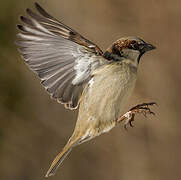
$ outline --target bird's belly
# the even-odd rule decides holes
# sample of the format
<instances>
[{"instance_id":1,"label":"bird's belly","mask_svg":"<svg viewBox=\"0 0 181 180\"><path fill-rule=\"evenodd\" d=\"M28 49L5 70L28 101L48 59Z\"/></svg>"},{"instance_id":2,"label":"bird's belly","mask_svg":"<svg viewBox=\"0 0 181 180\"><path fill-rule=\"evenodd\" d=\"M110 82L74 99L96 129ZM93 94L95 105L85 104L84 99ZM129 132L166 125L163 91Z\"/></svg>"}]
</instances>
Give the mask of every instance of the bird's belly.
<instances>
[{"instance_id":1,"label":"bird's belly","mask_svg":"<svg viewBox=\"0 0 181 180\"><path fill-rule=\"evenodd\" d=\"M119 77L111 78L109 79L111 80L105 80L104 83L104 89L100 84L100 87L97 87L96 85L96 89L90 93L89 99L90 98L92 99L88 102L93 102L89 104L93 104L92 105L96 104L97 107L92 109L93 114L96 115L97 118L100 119L105 122L106 121L116 120L123 112L124 108L124 106L127 102L131 94L134 87L135 82L131 82ZM94 91L100 91L98 92L94 93L96 92ZM93 106L89 107L90 108Z\"/></svg>"},{"instance_id":2,"label":"bird's belly","mask_svg":"<svg viewBox=\"0 0 181 180\"><path fill-rule=\"evenodd\" d=\"M94 78L90 81L88 86L86 90L83 95L83 98L80 105L79 114L77 125L81 128L80 126L84 126L86 130L87 129L91 130L92 134L98 134L108 131L114 127L117 119L123 114L124 106L127 102L132 91L135 85L136 76L130 74L130 72L121 72L117 71L117 72L106 74L94 76Z\"/></svg>"}]
</instances>

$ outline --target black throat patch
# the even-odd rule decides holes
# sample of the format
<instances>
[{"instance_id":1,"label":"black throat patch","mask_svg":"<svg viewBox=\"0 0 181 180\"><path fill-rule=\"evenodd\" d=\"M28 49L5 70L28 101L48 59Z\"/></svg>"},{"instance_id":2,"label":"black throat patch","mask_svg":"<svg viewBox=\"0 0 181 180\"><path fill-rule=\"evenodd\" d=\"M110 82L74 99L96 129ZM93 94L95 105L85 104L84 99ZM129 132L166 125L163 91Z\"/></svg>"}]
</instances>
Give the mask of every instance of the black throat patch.
<instances>
[{"instance_id":1,"label":"black throat patch","mask_svg":"<svg viewBox=\"0 0 181 180\"><path fill-rule=\"evenodd\" d=\"M103 55L104 58L111 61L111 60L114 61L121 61L122 59L122 57L120 53L119 54L111 53L107 51L105 51Z\"/></svg>"}]
</instances>

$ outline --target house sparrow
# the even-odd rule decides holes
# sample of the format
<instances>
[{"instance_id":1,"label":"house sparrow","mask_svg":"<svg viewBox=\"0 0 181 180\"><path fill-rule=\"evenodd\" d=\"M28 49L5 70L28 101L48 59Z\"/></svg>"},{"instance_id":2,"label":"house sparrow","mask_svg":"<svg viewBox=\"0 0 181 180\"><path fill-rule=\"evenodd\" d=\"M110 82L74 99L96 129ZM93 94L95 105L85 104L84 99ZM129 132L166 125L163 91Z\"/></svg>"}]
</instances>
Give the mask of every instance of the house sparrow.
<instances>
[{"instance_id":1,"label":"house sparrow","mask_svg":"<svg viewBox=\"0 0 181 180\"><path fill-rule=\"evenodd\" d=\"M20 18L24 25L18 25L18 29L22 31L18 35L17 45L20 46L19 50L28 67L38 75L41 80L41 83L45 88L52 98L65 105L65 107L72 110L79 108L79 112L77 122L73 134L61 152L56 157L46 175L46 177L54 175L58 167L71 150L75 146L92 139L101 134L109 131L120 122L125 120L125 129L127 124L132 126L132 122L136 113L153 114L149 107L156 103L144 103L131 108L127 113L123 115L123 108L132 92L136 82L138 65L143 54L148 51L155 49L153 45L149 44L137 37L125 37L114 42L104 53L98 46L47 13L39 4L35 3L35 6L38 13L35 13L29 9L26 10L29 18L22 16Z\"/></svg>"}]
</instances>

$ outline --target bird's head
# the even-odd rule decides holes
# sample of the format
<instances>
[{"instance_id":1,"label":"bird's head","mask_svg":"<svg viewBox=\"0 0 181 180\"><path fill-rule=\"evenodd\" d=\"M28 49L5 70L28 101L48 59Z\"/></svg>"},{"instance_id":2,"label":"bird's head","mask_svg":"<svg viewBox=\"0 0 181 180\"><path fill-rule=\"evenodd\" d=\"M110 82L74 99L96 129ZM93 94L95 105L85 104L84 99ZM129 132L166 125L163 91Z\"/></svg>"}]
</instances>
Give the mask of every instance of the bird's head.
<instances>
[{"instance_id":1,"label":"bird's head","mask_svg":"<svg viewBox=\"0 0 181 180\"><path fill-rule=\"evenodd\" d=\"M142 55L146 52L152 50L156 48L156 47L148 43L147 43L141 39L137 37L125 37L116 41L105 51L104 56L106 58L110 60L113 59L111 60L119 61L125 59L125 58L133 61L133 62L138 64Z\"/></svg>"}]
</instances>

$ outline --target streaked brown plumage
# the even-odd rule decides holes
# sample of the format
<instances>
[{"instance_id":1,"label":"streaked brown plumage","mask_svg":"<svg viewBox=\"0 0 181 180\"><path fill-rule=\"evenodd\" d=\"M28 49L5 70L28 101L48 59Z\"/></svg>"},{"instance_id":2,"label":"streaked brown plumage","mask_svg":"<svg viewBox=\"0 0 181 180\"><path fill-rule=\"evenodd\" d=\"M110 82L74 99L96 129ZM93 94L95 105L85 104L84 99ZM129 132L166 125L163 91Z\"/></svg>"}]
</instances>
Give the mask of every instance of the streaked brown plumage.
<instances>
[{"instance_id":1,"label":"streaked brown plumage","mask_svg":"<svg viewBox=\"0 0 181 180\"><path fill-rule=\"evenodd\" d=\"M72 29L50 15L35 2L35 7L39 14L35 13L29 9L27 9L27 13L31 18L27 18L23 16L20 18L24 25L18 25L18 28L22 31L18 35L19 40L15 43L20 46L19 50L29 68L37 74L41 80L41 84L45 87L48 93L59 102L65 105L66 108L75 109L80 105L78 119L73 134L64 148L56 157L46 175L46 177L53 175L58 167L70 151L74 147L99 135L112 129L117 123L120 116L123 115L123 108L132 92L136 81L138 64L142 55L147 51L154 49L155 47L136 37L128 37L119 39L114 43L104 52L96 45L82 36Z\"/></svg>"}]
</instances>

